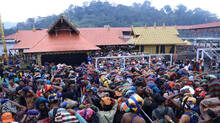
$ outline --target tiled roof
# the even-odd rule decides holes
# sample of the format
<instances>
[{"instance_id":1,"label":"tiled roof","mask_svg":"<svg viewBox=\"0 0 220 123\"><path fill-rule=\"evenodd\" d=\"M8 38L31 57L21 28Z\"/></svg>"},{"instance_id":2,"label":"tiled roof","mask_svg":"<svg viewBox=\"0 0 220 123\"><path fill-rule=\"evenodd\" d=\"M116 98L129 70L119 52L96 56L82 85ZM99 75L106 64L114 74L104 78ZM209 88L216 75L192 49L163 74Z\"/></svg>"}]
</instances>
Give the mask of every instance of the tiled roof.
<instances>
[{"instance_id":1,"label":"tiled roof","mask_svg":"<svg viewBox=\"0 0 220 123\"><path fill-rule=\"evenodd\" d=\"M132 30L134 34L133 38L132 38L127 42L128 44L141 45L154 45L161 44L165 45L172 44L176 45L180 44L184 44L184 42L177 36L178 32L174 27L159 27L153 28L155 27L133 27Z\"/></svg>"},{"instance_id":2,"label":"tiled roof","mask_svg":"<svg viewBox=\"0 0 220 123\"><path fill-rule=\"evenodd\" d=\"M28 49L32 47L34 45L44 37L48 34L46 32L47 30L48 29L44 29L42 30L38 30L34 31L30 30L25 30L19 31L14 34L7 36L6 39L14 39L20 41L19 43L15 45L12 49Z\"/></svg>"},{"instance_id":3,"label":"tiled roof","mask_svg":"<svg viewBox=\"0 0 220 123\"><path fill-rule=\"evenodd\" d=\"M92 43L95 45L126 45L126 43L121 39L120 38L122 35L122 31L129 31L132 29L128 28L114 28L110 27L109 30L106 28L78 28L78 29L80 32L80 36L84 36L82 37L91 43ZM15 33L6 37L6 39L13 39L21 41L13 48L11 49L28 49L32 47L41 40L48 35L47 30L48 29L44 29L42 30L38 30L34 31L30 30L22 30Z\"/></svg>"},{"instance_id":4,"label":"tiled roof","mask_svg":"<svg viewBox=\"0 0 220 123\"><path fill-rule=\"evenodd\" d=\"M220 27L220 21L218 21L209 23L195 25L183 26L177 26L177 29L195 29L206 28L219 27Z\"/></svg>"},{"instance_id":5,"label":"tiled roof","mask_svg":"<svg viewBox=\"0 0 220 123\"><path fill-rule=\"evenodd\" d=\"M121 39L119 39L123 36L122 31L128 31L131 29L129 28L116 28L110 27L108 28L79 28L80 32L85 38L91 42L95 43L94 44L99 46L104 45L126 45L126 43Z\"/></svg>"},{"instance_id":6,"label":"tiled roof","mask_svg":"<svg viewBox=\"0 0 220 123\"><path fill-rule=\"evenodd\" d=\"M91 43L80 34L79 35L75 34L71 35L69 33L63 32L61 32L57 35L47 35L40 41L35 45L29 49L26 53L35 53L52 52L60 52L77 51L87 51L94 50L98 50L101 49L95 46L95 45Z\"/></svg>"}]
</instances>

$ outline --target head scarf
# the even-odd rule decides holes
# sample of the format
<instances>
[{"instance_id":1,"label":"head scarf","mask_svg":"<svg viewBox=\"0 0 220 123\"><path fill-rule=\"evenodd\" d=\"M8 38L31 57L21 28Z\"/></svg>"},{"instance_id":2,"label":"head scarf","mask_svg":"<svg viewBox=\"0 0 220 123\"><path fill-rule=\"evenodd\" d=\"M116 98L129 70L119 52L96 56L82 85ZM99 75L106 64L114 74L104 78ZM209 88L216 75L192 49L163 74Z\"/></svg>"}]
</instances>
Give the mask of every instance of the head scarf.
<instances>
[{"instance_id":1,"label":"head scarf","mask_svg":"<svg viewBox=\"0 0 220 123\"><path fill-rule=\"evenodd\" d=\"M130 97L128 100L127 104L130 109L136 112L136 111L140 111L141 107L142 108L144 101L138 94L134 94L131 96Z\"/></svg>"}]
</instances>

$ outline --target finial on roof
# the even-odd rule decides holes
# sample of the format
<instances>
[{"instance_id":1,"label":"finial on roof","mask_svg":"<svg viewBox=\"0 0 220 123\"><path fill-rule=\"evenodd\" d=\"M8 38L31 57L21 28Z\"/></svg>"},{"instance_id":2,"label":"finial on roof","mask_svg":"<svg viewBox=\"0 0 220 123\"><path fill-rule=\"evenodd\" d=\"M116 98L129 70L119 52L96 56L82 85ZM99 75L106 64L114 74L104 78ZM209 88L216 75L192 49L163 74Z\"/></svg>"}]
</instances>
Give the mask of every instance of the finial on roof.
<instances>
[{"instance_id":1,"label":"finial on roof","mask_svg":"<svg viewBox=\"0 0 220 123\"><path fill-rule=\"evenodd\" d=\"M64 11L62 15L65 20L66 18L66 16Z\"/></svg>"},{"instance_id":2,"label":"finial on roof","mask_svg":"<svg viewBox=\"0 0 220 123\"><path fill-rule=\"evenodd\" d=\"M33 26L32 30L35 31L36 31L35 24L33 24Z\"/></svg>"},{"instance_id":3,"label":"finial on roof","mask_svg":"<svg viewBox=\"0 0 220 123\"><path fill-rule=\"evenodd\" d=\"M154 22L154 27L156 30L156 22Z\"/></svg>"},{"instance_id":4,"label":"finial on roof","mask_svg":"<svg viewBox=\"0 0 220 123\"><path fill-rule=\"evenodd\" d=\"M108 23L107 28L109 32L110 30L110 25Z\"/></svg>"},{"instance_id":5,"label":"finial on roof","mask_svg":"<svg viewBox=\"0 0 220 123\"><path fill-rule=\"evenodd\" d=\"M167 28L166 27L165 23L163 23L163 29Z\"/></svg>"}]
</instances>

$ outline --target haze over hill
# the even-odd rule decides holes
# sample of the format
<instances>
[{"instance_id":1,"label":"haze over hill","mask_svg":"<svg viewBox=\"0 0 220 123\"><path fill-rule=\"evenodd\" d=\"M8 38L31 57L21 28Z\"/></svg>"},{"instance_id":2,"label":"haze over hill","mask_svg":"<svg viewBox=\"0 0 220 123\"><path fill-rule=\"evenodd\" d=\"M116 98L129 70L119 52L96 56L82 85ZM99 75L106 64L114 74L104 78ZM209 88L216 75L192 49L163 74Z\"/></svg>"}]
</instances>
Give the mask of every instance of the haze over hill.
<instances>
[{"instance_id":1,"label":"haze over hill","mask_svg":"<svg viewBox=\"0 0 220 123\"><path fill-rule=\"evenodd\" d=\"M218 17L214 14L199 8L193 9L194 10L187 9L187 7L183 5L179 5L174 9L169 6L170 5L165 6L159 10L152 6L149 1L144 2L143 4L139 4L135 3L131 6L121 5L113 5L108 2L93 1L89 4L81 6L76 6L70 5L65 11L66 18L75 26L80 27L102 27L108 24L113 27L130 27L131 25L138 26L143 26L147 23L147 26L152 26L156 22L158 26L164 23L167 25L190 25L199 24L216 21L218 20ZM17 30L31 30L34 24L36 28L48 28L51 24L55 22L59 15L52 15L45 17L30 18L23 22L19 22L16 27L11 28L5 30L5 34L8 35L13 33Z\"/></svg>"},{"instance_id":2,"label":"haze over hill","mask_svg":"<svg viewBox=\"0 0 220 123\"><path fill-rule=\"evenodd\" d=\"M11 28L16 27L17 23L11 22L4 22L3 24L5 29L7 29Z\"/></svg>"}]
</instances>

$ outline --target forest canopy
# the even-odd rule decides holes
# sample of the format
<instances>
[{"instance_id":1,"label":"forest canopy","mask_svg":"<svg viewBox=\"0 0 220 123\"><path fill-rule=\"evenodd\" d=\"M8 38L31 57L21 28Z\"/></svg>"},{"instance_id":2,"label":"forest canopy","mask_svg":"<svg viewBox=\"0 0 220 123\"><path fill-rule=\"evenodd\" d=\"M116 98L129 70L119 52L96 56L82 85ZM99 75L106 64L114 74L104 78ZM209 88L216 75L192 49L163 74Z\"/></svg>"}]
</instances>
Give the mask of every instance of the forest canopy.
<instances>
[{"instance_id":1,"label":"forest canopy","mask_svg":"<svg viewBox=\"0 0 220 123\"><path fill-rule=\"evenodd\" d=\"M64 12L66 17L74 26L79 27L102 27L105 25L109 25L113 27L128 27L132 25L137 26L145 26L143 25L152 26L155 22L157 25L161 25L164 23L167 25L190 25L199 24L216 21L219 18L214 14L209 12L201 9L200 8L190 9L183 5L179 5L174 8L168 5L165 6L159 10L152 6L150 1L146 1L142 4L138 3L133 3L133 5L129 6L118 4L120 5L114 5L108 2L94 1L88 3L84 2L83 6L78 6L70 5ZM19 22L16 27L11 28L5 30L5 36L16 32L16 30L31 30L34 24L36 29L47 28L53 23L55 22L59 15L50 15L52 16L43 17L29 18L24 22Z\"/></svg>"}]
</instances>

